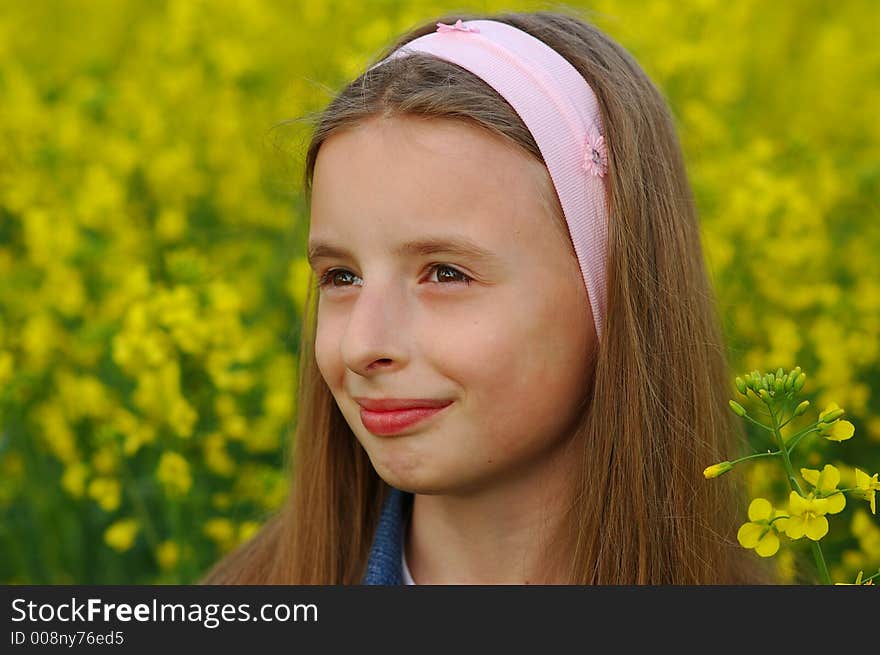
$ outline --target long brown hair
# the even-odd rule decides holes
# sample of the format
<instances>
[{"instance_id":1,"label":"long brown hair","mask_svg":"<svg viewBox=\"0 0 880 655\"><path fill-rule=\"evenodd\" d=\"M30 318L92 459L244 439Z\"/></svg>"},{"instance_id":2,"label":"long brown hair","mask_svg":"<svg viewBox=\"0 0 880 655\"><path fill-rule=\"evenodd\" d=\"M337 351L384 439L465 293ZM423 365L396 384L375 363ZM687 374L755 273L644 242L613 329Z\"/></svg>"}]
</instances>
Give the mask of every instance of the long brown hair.
<instances>
[{"instance_id":1,"label":"long brown hair","mask_svg":"<svg viewBox=\"0 0 880 655\"><path fill-rule=\"evenodd\" d=\"M583 413L575 430L582 458L579 485L569 517L575 548L571 555L571 584L730 584L775 582L769 567L734 539L745 497L735 473L707 482L701 472L708 464L730 458L745 436L727 405L731 379L712 290L704 264L697 216L674 124L663 96L629 54L600 30L577 17L556 12L445 16L432 20L403 36L378 57L382 59L408 41L435 30L437 22L489 18L512 25L544 41L572 63L595 91L602 111L609 154L608 300L604 336L596 351L591 388L584 390ZM310 291L302 332L296 426L289 465L292 484L286 504L255 537L219 561L201 582L212 584L358 584L362 579L379 513L387 489L340 412L313 359L317 306ZM505 137L543 163L539 148L518 115L489 85L462 68L426 54L391 61L349 83L321 114L306 155L305 188L309 203L318 149L331 134L357 126L371 117L410 115L464 121ZM554 214L564 224L560 205L555 201Z\"/></svg>"}]
</instances>

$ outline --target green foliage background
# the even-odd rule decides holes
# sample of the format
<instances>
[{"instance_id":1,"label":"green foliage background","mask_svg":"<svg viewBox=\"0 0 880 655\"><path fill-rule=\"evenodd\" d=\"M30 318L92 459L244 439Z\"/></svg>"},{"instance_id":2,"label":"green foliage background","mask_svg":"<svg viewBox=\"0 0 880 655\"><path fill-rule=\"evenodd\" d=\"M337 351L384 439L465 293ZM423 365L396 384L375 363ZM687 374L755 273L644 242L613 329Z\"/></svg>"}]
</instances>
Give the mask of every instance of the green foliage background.
<instances>
[{"instance_id":1,"label":"green foliage background","mask_svg":"<svg viewBox=\"0 0 880 655\"><path fill-rule=\"evenodd\" d=\"M817 443L799 465L835 464L850 476L852 463L871 473L880 468L880 210L880 122L880 58L876 45L880 3L864 1L774 3L758 2L605 0L559 5L529 2L500 3L255 1L123 2L107 1L3 3L0 16L0 583L185 583L195 581L221 554L254 533L287 492L282 463L292 421L299 324L308 277L303 255L308 221L299 186L308 125L281 122L319 109L396 34L448 11L579 10L631 51L667 97L678 124L702 220L705 250L720 302L736 372L803 366L816 409L836 400L856 427L856 438L842 444ZM850 500L823 543L836 580L880 567L880 529L865 508ZM746 473L755 493L785 498L781 477L758 461ZM802 580L806 550L797 541L777 559L789 580ZM751 447L770 447L751 430Z\"/></svg>"}]
</instances>

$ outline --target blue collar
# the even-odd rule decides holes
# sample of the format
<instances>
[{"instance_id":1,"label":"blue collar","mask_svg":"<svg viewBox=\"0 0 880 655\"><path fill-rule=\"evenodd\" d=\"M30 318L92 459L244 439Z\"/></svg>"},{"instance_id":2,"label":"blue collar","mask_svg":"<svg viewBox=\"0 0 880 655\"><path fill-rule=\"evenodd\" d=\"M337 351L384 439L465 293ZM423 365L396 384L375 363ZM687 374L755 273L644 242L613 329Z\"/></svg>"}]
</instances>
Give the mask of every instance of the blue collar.
<instances>
[{"instance_id":1,"label":"blue collar","mask_svg":"<svg viewBox=\"0 0 880 655\"><path fill-rule=\"evenodd\" d=\"M406 512L411 508L412 494L391 487L383 506L373 541L366 571L362 584L367 585L402 585L402 533Z\"/></svg>"}]
</instances>

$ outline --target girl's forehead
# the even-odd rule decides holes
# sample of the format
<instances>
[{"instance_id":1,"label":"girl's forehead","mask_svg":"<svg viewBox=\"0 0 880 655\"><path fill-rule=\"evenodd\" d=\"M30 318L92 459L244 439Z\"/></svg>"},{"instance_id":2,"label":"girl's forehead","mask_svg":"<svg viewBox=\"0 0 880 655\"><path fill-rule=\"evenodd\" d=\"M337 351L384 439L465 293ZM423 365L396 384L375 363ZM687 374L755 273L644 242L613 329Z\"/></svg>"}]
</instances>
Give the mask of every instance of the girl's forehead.
<instances>
[{"instance_id":1,"label":"girl's forehead","mask_svg":"<svg viewBox=\"0 0 880 655\"><path fill-rule=\"evenodd\" d=\"M370 120L353 128L337 132L326 139L318 153L315 170L316 185L327 182L326 177L338 186L353 183L358 187L370 185L380 190L397 189L404 193L408 187L419 185L420 197L425 193L433 197L432 191L445 192L443 197L453 200L457 198L482 195L500 188L508 190L508 195L516 190L511 183L536 183L547 170L540 161L505 139L462 121L391 118Z\"/></svg>"},{"instance_id":2,"label":"girl's forehead","mask_svg":"<svg viewBox=\"0 0 880 655\"><path fill-rule=\"evenodd\" d=\"M310 238L329 241L336 233L340 239L353 232L363 234L367 225L373 231L394 230L404 240L439 231L457 234L476 240L503 241L510 235L548 227L542 185L549 184L549 177L541 162L501 138L459 121L433 119L428 121L395 118L372 120L355 128L334 134L323 143L316 160L312 194Z\"/></svg>"}]
</instances>

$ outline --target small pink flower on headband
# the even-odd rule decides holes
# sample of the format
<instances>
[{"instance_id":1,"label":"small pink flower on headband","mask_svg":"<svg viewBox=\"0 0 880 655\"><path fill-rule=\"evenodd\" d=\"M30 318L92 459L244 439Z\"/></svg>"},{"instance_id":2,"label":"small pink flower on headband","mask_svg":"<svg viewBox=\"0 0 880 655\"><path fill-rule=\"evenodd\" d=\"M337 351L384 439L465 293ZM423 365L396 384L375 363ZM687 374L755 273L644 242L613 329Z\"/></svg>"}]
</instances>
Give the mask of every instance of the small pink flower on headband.
<instances>
[{"instance_id":1,"label":"small pink flower on headband","mask_svg":"<svg viewBox=\"0 0 880 655\"><path fill-rule=\"evenodd\" d=\"M608 166L607 153L606 145L603 137L593 125L589 125L585 142L585 148L584 161L582 169L595 176L602 177L606 174Z\"/></svg>"},{"instance_id":2,"label":"small pink flower on headband","mask_svg":"<svg viewBox=\"0 0 880 655\"><path fill-rule=\"evenodd\" d=\"M454 31L468 32L479 33L479 29L475 26L464 26L460 18L454 25L449 25L442 23L437 23L437 31L442 33Z\"/></svg>"}]
</instances>

